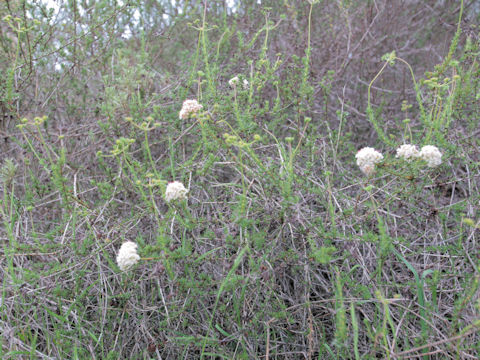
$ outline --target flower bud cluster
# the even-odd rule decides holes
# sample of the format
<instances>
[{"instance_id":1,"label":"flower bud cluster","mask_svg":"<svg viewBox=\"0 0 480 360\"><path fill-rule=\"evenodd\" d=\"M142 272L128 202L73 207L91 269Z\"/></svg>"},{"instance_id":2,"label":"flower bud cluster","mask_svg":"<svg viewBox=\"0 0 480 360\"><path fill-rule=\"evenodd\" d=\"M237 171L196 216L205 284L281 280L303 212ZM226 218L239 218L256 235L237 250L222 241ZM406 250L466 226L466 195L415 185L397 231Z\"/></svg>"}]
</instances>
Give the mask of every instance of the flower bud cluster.
<instances>
[{"instance_id":1,"label":"flower bud cluster","mask_svg":"<svg viewBox=\"0 0 480 360\"><path fill-rule=\"evenodd\" d=\"M165 201L169 202L173 200L182 200L187 198L188 189L186 189L182 183L178 181L172 181L174 182L169 182L166 188L165 197Z\"/></svg>"},{"instance_id":2,"label":"flower bud cluster","mask_svg":"<svg viewBox=\"0 0 480 360\"><path fill-rule=\"evenodd\" d=\"M185 100L183 103L182 108L179 114L179 118L184 120L195 114L204 107L195 100Z\"/></svg>"},{"instance_id":3,"label":"flower bud cluster","mask_svg":"<svg viewBox=\"0 0 480 360\"><path fill-rule=\"evenodd\" d=\"M123 243L120 248L116 259L119 267L123 272L129 269L139 261L141 257L137 253L137 244L128 240L127 242Z\"/></svg>"},{"instance_id":4,"label":"flower bud cluster","mask_svg":"<svg viewBox=\"0 0 480 360\"><path fill-rule=\"evenodd\" d=\"M359 167L363 173L369 176L373 174L375 170L375 165L383 159L383 155L381 153L370 147L365 147L358 151L355 157L356 157L357 161L356 162Z\"/></svg>"},{"instance_id":5,"label":"flower bud cluster","mask_svg":"<svg viewBox=\"0 0 480 360\"><path fill-rule=\"evenodd\" d=\"M419 152L417 145L403 144L396 151L396 158L401 158L408 162L410 162L415 159L421 159L427 162L427 166L432 168L439 166L442 162L442 154L436 146L430 145L423 146ZM362 172L370 177L375 171L375 165L384 159L381 153L370 147L365 147L358 151L356 155L356 162Z\"/></svg>"}]
</instances>

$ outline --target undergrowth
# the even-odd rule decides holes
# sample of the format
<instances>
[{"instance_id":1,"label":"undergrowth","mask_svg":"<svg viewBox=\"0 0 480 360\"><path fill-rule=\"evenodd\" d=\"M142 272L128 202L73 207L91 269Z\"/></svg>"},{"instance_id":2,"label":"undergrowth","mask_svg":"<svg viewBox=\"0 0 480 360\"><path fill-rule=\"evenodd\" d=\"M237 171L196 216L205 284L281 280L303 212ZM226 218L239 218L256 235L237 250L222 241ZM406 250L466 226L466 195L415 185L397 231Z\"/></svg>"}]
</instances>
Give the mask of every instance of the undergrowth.
<instances>
[{"instance_id":1,"label":"undergrowth","mask_svg":"<svg viewBox=\"0 0 480 360\"><path fill-rule=\"evenodd\" d=\"M223 1L187 2L129 2L67 3L58 11L32 1L11 1L1 4L2 71L0 91L2 147L0 214L2 221L1 235L0 358L5 359L379 359L475 359L480 352L480 258L479 254L480 84L478 15L474 2L429 2L392 9L387 2L316 1L242 2L229 7ZM442 165L429 168L423 160L406 161L394 155L401 144L434 145L442 152ZM371 176L364 175L356 165L355 153L367 145L384 153ZM136 242L141 260L128 271L121 271L116 262L118 248L126 241ZM181 181L188 190L187 199L167 202L164 196L168 182ZM179 116L183 101L194 98L204 107L188 117ZM448 46L436 34L448 33ZM415 19L416 12L430 21ZM455 30L443 26L457 22Z\"/></svg>"}]
</instances>

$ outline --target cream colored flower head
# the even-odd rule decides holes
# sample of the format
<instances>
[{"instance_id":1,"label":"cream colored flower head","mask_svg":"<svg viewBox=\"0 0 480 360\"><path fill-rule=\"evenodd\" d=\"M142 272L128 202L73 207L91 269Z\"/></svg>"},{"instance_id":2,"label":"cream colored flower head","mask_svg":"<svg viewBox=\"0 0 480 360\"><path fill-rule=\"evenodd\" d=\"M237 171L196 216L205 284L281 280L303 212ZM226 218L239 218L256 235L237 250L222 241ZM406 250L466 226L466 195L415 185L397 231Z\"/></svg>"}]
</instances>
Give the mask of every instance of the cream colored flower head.
<instances>
[{"instance_id":1,"label":"cream colored flower head","mask_svg":"<svg viewBox=\"0 0 480 360\"><path fill-rule=\"evenodd\" d=\"M128 240L127 242L123 243L120 248L116 259L119 267L122 271L126 271L134 265L140 260L140 256L137 253L137 244Z\"/></svg>"},{"instance_id":2,"label":"cream colored flower head","mask_svg":"<svg viewBox=\"0 0 480 360\"><path fill-rule=\"evenodd\" d=\"M430 145L425 145L427 146L423 146L419 154L421 158L427 162L427 166L432 168L438 166L442 163L442 154L437 147Z\"/></svg>"},{"instance_id":3,"label":"cream colored flower head","mask_svg":"<svg viewBox=\"0 0 480 360\"><path fill-rule=\"evenodd\" d=\"M182 119L186 119L193 114L197 113L197 112L203 108L203 105L199 104L196 100L185 100L183 103L182 108L179 114L179 118Z\"/></svg>"},{"instance_id":4,"label":"cream colored flower head","mask_svg":"<svg viewBox=\"0 0 480 360\"><path fill-rule=\"evenodd\" d=\"M186 199L187 197L188 189L186 189L182 183L178 181L172 181L174 182L169 182L166 188L165 196L165 200L168 202L179 199Z\"/></svg>"},{"instance_id":5,"label":"cream colored flower head","mask_svg":"<svg viewBox=\"0 0 480 360\"><path fill-rule=\"evenodd\" d=\"M230 79L228 83L232 88L236 87L240 80L238 76L236 76L231 79ZM243 88L246 89L248 88L249 83L245 78L243 81Z\"/></svg>"},{"instance_id":6,"label":"cream colored flower head","mask_svg":"<svg viewBox=\"0 0 480 360\"><path fill-rule=\"evenodd\" d=\"M418 158L420 155L419 151L416 145L406 144L402 144L396 151L396 157L398 158L402 158L407 161L410 161L414 159L414 158Z\"/></svg>"},{"instance_id":7,"label":"cream colored flower head","mask_svg":"<svg viewBox=\"0 0 480 360\"><path fill-rule=\"evenodd\" d=\"M358 151L355 157L356 157L357 161L356 162L359 167L363 173L369 176L373 174L375 170L375 164L379 162L383 159L383 155L381 153L370 147L365 147Z\"/></svg>"}]
</instances>

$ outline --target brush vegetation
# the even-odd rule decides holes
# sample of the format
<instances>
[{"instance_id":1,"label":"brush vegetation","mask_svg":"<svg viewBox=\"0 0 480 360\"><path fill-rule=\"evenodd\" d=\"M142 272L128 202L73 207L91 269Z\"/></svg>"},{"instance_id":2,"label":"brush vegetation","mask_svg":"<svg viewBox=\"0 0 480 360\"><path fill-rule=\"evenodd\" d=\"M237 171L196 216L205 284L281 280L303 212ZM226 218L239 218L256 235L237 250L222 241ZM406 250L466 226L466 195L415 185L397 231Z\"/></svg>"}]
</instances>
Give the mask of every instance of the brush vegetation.
<instances>
[{"instance_id":1,"label":"brush vegetation","mask_svg":"<svg viewBox=\"0 0 480 360\"><path fill-rule=\"evenodd\" d=\"M0 2L0 224L0 359L476 359L480 352L480 96L479 35L480 9L476 0L379 1L261 0L231 1L197 1L71 0L55 8L34 0L9 0ZM420 159L408 162L394 155L401 144L434 145L442 152L442 165L431 169ZM368 145L384 154L371 176L365 176L356 165L355 153ZM128 271L121 271L116 262L117 251L125 241L136 242L141 260ZM165 202L165 188L172 181L182 182L188 190L187 199ZM183 101L194 98L204 107L191 116L179 118Z\"/></svg>"}]
</instances>

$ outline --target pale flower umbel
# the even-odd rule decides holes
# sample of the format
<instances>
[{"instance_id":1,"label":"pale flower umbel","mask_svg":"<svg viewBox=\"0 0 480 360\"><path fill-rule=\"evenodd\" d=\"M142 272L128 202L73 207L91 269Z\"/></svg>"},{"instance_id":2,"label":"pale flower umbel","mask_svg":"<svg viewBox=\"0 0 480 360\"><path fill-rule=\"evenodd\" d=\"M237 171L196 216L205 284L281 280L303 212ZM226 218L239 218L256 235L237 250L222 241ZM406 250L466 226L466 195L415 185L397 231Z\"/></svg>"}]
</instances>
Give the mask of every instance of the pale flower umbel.
<instances>
[{"instance_id":1,"label":"pale flower umbel","mask_svg":"<svg viewBox=\"0 0 480 360\"><path fill-rule=\"evenodd\" d=\"M178 181L172 181L174 182L169 182L166 188L165 195L165 200L168 202L179 199L186 199L187 197L188 189L186 189L182 183Z\"/></svg>"},{"instance_id":2,"label":"pale flower umbel","mask_svg":"<svg viewBox=\"0 0 480 360\"><path fill-rule=\"evenodd\" d=\"M363 173L369 176L373 174L375 170L375 164L379 162L383 159L383 155L381 153L370 147L365 147L358 151L355 156L357 160L356 162L359 167Z\"/></svg>"},{"instance_id":3,"label":"pale flower umbel","mask_svg":"<svg viewBox=\"0 0 480 360\"><path fill-rule=\"evenodd\" d=\"M182 119L186 119L193 114L197 113L197 112L203 108L203 105L199 104L196 100L185 100L183 103L181 111L179 113L179 118Z\"/></svg>"},{"instance_id":4,"label":"pale flower umbel","mask_svg":"<svg viewBox=\"0 0 480 360\"><path fill-rule=\"evenodd\" d=\"M229 85L233 88L235 88L239 82L240 81L238 76L236 76L234 77L228 81ZM245 79L243 79L243 88L246 89L248 88L249 82Z\"/></svg>"},{"instance_id":5,"label":"pale flower umbel","mask_svg":"<svg viewBox=\"0 0 480 360\"><path fill-rule=\"evenodd\" d=\"M120 248L116 259L119 267L122 271L126 271L134 265L140 260L140 256L137 253L137 244L128 240L127 242L123 243Z\"/></svg>"},{"instance_id":6,"label":"pale flower umbel","mask_svg":"<svg viewBox=\"0 0 480 360\"><path fill-rule=\"evenodd\" d=\"M427 145L422 147L420 152L419 155L421 158L427 162L427 166L432 168L438 166L442 163L442 154L437 147L431 145Z\"/></svg>"},{"instance_id":7,"label":"pale flower umbel","mask_svg":"<svg viewBox=\"0 0 480 360\"><path fill-rule=\"evenodd\" d=\"M402 158L407 161L410 161L415 158L418 158L420 155L419 151L416 145L406 144L402 144L396 151L396 157L398 158Z\"/></svg>"}]
</instances>

